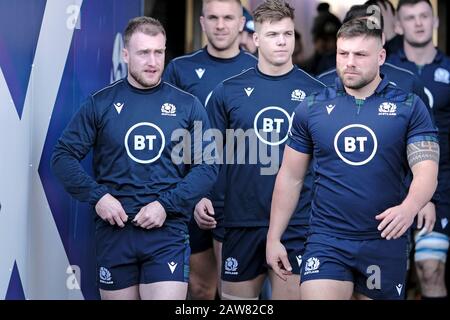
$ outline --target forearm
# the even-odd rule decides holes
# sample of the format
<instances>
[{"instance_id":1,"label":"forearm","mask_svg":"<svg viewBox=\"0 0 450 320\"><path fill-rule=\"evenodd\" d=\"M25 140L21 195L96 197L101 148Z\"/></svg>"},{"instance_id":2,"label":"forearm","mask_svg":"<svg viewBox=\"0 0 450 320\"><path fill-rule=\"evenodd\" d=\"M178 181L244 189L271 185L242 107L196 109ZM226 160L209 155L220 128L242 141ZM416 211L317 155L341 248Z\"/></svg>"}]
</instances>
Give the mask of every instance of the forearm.
<instances>
[{"instance_id":1,"label":"forearm","mask_svg":"<svg viewBox=\"0 0 450 320\"><path fill-rule=\"evenodd\" d=\"M403 206L407 207L410 212L414 212L416 215L432 198L437 186L437 178L438 166L436 162L428 160L415 165L422 168L415 168L414 176L407 195L402 204Z\"/></svg>"},{"instance_id":2,"label":"forearm","mask_svg":"<svg viewBox=\"0 0 450 320\"><path fill-rule=\"evenodd\" d=\"M281 169L277 177L274 189L271 208L270 220L270 224L267 238L270 240L280 240L283 233L287 227L290 219L297 205L303 184L303 180L296 179L287 172Z\"/></svg>"},{"instance_id":3,"label":"forearm","mask_svg":"<svg viewBox=\"0 0 450 320\"><path fill-rule=\"evenodd\" d=\"M401 205L407 207L409 212L413 212L415 216L432 198L437 186L437 182L439 158L439 145L437 142L429 141L419 141L407 145L407 156L409 165L413 174L413 178L409 190L408 194Z\"/></svg>"},{"instance_id":4,"label":"forearm","mask_svg":"<svg viewBox=\"0 0 450 320\"><path fill-rule=\"evenodd\" d=\"M202 198L206 196L216 181L218 169L216 165L200 164L202 165L196 165L191 168L189 173L173 188L165 192L159 196L158 200L164 208L168 216L174 213L181 214L188 216L192 214L193 209L196 203Z\"/></svg>"},{"instance_id":5,"label":"forearm","mask_svg":"<svg viewBox=\"0 0 450 320\"><path fill-rule=\"evenodd\" d=\"M56 148L51 161L52 170L56 177L60 180L66 191L79 201L84 202L88 202L94 206L102 196L109 192L106 186L98 184L91 176L87 174L77 159L64 150L64 148L59 144Z\"/></svg>"}]
</instances>

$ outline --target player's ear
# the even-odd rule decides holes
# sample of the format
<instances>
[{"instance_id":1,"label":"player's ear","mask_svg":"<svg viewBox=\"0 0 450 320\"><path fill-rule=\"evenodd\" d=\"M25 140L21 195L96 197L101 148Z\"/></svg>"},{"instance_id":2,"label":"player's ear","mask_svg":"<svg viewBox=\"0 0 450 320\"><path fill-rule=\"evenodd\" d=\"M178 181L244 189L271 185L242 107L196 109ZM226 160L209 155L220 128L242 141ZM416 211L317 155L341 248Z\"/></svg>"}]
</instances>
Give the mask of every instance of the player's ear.
<instances>
[{"instance_id":1,"label":"player's ear","mask_svg":"<svg viewBox=\"0 0 450 320\"><path fill-rule=\"evenodd\" d=\"M434 29L438 29L439 25L439 18L437 16L433 16L433 27Z\"/></svg>"},{"instance_id":2,"label":"player's ear","mask_svg":"<svg viewBox=\"0 0 450 320\"><path fill-rule=\"evenodd\" d=\"M259 36L258 32L255 31L253 34L253 41L257 48L258 47L259 49Z\"/></svg>"},{"instance_id":3,"label":"player's ear","mask_svg":"<svg viewBox=\"0 0 450 320\"><path fill-rule=\"evenodd\" d=\"M401 35L403 35L404 34L403 29L400 22L399 23L398 13L397 16L395 20L394 29L395 33Z\"/></svg>"},{"instance_id":4,"label":"player's ear","mask_svg":"<svg viewBox=\"0 0 450 320\"><path fill-rule=\"evenodd\" d=\"M202 14L200 17L200 22L202 29L203 32L205 32L205 24L204 26L205 22L205 18Z\"/></svg>"},{"instance_id":5,"label":"player's ear","mask_svg":"<svg viewBox=\"0 0 450 320\"><path fill-rule=\"evenodd\" d=\"M379 53L378 58L378 64L379 66L383 65L386 59L386 50L383 48L382 48Z\"/></svg>"},{"instance_id":6,"label":"player's ear","mask_svg":"<svg viewBox=\"0 0 450 320\"><path fill-rule=\"evenodd\" d=\"M122 55L124 62L128 64L129 62L129 53L127 48L125 46L122 50Z\"/></svg>"},{"instance_id":7,"label":"player's ear","mask_svg":"<svg viewBox=\"0 0 450 320\"><path fill-rule=\"evenodd\" d=\"M239 28L239 32L241 32L245 29L244 28L246 22L246 18L243 16L240 17Z\"/></svg>"}]
</instances>

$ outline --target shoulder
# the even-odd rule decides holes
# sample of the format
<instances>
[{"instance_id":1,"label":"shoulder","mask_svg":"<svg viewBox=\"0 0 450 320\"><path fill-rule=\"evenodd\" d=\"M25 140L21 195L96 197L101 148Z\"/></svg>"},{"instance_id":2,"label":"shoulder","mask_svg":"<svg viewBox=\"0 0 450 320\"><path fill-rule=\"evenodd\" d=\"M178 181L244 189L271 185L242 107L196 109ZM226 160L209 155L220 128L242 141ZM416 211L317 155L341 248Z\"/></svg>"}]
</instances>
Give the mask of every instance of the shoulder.
<instances>
[{"instance_id":1,"label":"shoulder","mask_svg":"<svg viewBox=\"0 0 450 320\"><path fill-rule=\"evenodd\" d=\"M310 83L316 85L319 87L324 88L325 86L325 84L321 81L315 78L311 75L305 71L296 66L294 66L296 74L296 75L304 80L312 82Z\"/></svg>"},{"instance_id":2,"label":"shoulder","mask_svg":"<svg viewBox=\"0 0 450 320\"><path fill-rule=\"evenodd\" d=\"M450 56L444 55L446 54L439 50L438 49L438 53L441 57L441 67L446 68L448 70L450 70Z\"/></svg>"},{"instance_id":3,"label":"shoulder","mask_svg":"<svg viewBox=\"0 0 450 320\"><path fill-rule=\"evenodd\" d=\"M344 95L344 93L339 92L336 88L335 86L328 86L330 87L325 87L318 91L306 97L305 100L308 107L312 107L317 103L321 103L325 101L333 100L340 96L340 95Z\"/></svg>"},{"instance_id":4,"label":"shoulder","mask_svg":"<svg viewBox=\"0 0 450 320\"><path fill-rule=\"evenodd\" d=\"M407 92L401 88L395 85L396 84L389 83L386 87L381 93L381 97L386 99L390 102L404 103L407 106L412 106L417 97L414 93L410 92Z\"/></svg>"},{"instance_id":5,"label":"shoulder","mask_svg":"<svg viewBox=\"0 0 450 320\"><path fill-rule=\"evenodd\" d=\"M177 57L173 59L169 62L169 65L182 65L197 61L199 59L201 59L204 54L204 49L200 49L198 50L193 52L182 56Z\"/></svg>"},{"instance_id":6,"label":"shoulder","mask_svg":"<svg viewBox=\"0 0 450 320\"><path fill-rule=\"evenodd\" d=\"M240 56L241 54L242 59L244 59L248 60L252 62L257 62L257 57L250 53L245 51L241 51Z\"/></svg>"},{"instance_id":7,"label":"shoulder","mask_svg":"<svg viewBox=\"0 0 450 320\"><path fill-rule=\"evenodd\" d=\"M114 93L120 90L121 90L125 89L123 87L124 79L120 79L101 89L91 94L94 99L100 99L114 92Z\"/></svg>"},{"instance_id":8,"label":"shoulder","mask_svg":"<svg viewBox=\"0 0 450 320\"><path fill-rule=\"evenodd\" d=\"M248 80L248 79L253 77L256 76L255 69L254 67L249 67L251 68L246 69L243 71L224 80L220 83L224 86L232 86L237 83L244 80Z\"/></svg>"},{"instance_id":9,"label":"shoulder","mask_svg":"<svg viewBox=\"0 0 450 320\"><path fill-rule=\"evenodd\" d=\"M192 101L196 99L196 97L192 94L181 89L168 82L164 81L163 82L163 90L168 91L170 95L176 98L177 99L187 99L187 101Z\"/></svg>"},{"instance_id":10,"label":"shoulder","mask_svg":"<svg viewBox=\"0 0 450 320\"><path fill-rule=\"evenodd\" d=\"M409 75L410 76L416 77L416 75L411 71L404 68L399 67L389 62L385 62L382 66L382 68L384 68L387 70L399 73L404 73Z\"/></svg>"},{"instance_id":11,"label":"shoulder","mask_svg":"<svg viewBox=\"0 0 450 320\"><path fill-rule=\"evenodd\" d=\"M318 75L317 78L317 79L321 80L320 79L327 77L335 76L337 73L336 74L336 70L337 69L333 68Z\"/></svg>"},{"instance_id":12,"label":"shoulder","mask_svg":"<svg viewBox=\"0 0 450 320\"><path fill-rule=\"evenodd\" d=\"M164 96L170 97L170 102L176 104L176 109L185 110L189 114L196 113L204 111L204 107L203 106L197 97L171 84L167 82L163 82L163 86L162 90L164 91Z\"/></svg>"},{"instance_id":13,"label":"shoulder","mask_svg":"<svg viewBox=\"0 0 450 320\"><path fill-rule=\"evenodd\" d=\"M387 58L386 57L386 62L384 63L388 62L396 64L396 62L397 62L401 61L401 57L399 52L395 52L390 54L389 54Z\"/></svg>"},{"instance_id":14,"label":"shoulder","mask_svg":"<svg viewBox=\"0 0 450 320\"><path fill-rule=\"evenodd\" d=\"M114 99L119 95L127 94L127 89L124 83L125 79L120 79L101 89L91 94L89 98L94 102L97 107L104 104L108 105L114 102Z\"/></svg>"}]
</instances>

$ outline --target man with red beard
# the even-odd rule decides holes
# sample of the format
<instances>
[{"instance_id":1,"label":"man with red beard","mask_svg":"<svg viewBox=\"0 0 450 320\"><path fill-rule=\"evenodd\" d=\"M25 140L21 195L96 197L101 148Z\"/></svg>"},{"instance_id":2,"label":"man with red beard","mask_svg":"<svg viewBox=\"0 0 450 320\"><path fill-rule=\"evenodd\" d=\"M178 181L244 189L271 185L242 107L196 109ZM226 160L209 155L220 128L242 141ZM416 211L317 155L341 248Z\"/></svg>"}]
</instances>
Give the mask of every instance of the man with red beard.
<instances>
[{"instance_id":1,"label":"man with red beard","mask_svg":"<svg viewBox=\"0 0 450 320\"><path fill-rule=\"evenodd\" d=\"M160 80L164 65L166 38L165 31L159 21L149 17L139 17L131 20L125 30L123 56L128 66L128 76L118 81L88 97L64 131L55 148L52 158L52 169L67 191L77 200L88 202L95 207L97 270L101 299L186 299L189 274L189 258L190 252L187 228L194 206L207 193L214 183L217 175L217 167L205 164L214 160L195 157L188 163L174 163L171 156L178 142L171 139L172 133L181 128L193 140L196 123L201 122L203 130L209 127L207 113L197 98ZM93 149L94 178L87 174L79 162Z\"/></svg>"}]
</instances>

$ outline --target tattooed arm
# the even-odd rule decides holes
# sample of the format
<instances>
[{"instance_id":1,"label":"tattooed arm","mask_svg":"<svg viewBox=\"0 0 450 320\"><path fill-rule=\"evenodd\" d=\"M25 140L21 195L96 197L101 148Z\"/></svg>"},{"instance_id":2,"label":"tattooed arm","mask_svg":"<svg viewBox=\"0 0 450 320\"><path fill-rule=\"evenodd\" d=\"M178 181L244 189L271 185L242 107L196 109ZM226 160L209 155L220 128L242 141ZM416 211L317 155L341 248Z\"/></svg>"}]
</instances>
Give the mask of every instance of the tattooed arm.
<instances>
[{"instance_id":1,"label":"tattooed arm","mask_svg":"<svg viewBox=\"0 0 450 320\"><path fill-rule=\"evenodd\" d=\"M407 156L408 154L408 162L411 168L416 163L426 159L432 160L439 163L439 146L437 143L423 142L417 142L417 143L408 145ZM430 232L433 230L436 219L436 209L434 204L430 201L420 210L417 216L417 229L422 229L426 233Z\"/></svg>"},{"instance_id":2,"label":"tattooed arm","mask_svg":"<svg viewBox=\"0 0 450 320\"><path fill-rule=\"evenodd\" d=\"M400 205L390 208L375 217L382 222L378 225L378 230L382 231L381 236L386 239L399 238L411 225L418 212L429 202L433 195L437 186L437 180L439 157L439 147L438 143L430 141L421 141L412 143L407 146L407 154L408 162L413 174L413 179L408 194L404 200Z\"/></svg>"},{"instance_id":3,"label":"tattooed arm","mask_svg":"<svg viewBox=\"0 0 450 320\"><path fill-rule=\"evenodd\" d=\"M412 143L407 146L407 157L410 168L413 170L414 165L426 160L430 160L439 165L439 145L437 142L427 141L420 141L418 142Z\"/></svg>"}]
</instances>

